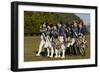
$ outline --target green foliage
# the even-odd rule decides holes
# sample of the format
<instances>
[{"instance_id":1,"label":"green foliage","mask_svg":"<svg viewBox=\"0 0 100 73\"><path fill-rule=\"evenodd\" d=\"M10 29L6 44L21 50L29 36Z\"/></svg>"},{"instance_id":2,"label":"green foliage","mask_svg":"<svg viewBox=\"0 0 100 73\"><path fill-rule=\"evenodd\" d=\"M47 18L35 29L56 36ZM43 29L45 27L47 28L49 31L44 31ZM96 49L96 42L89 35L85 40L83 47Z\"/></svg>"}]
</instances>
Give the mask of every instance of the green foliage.
<instances>
[{"instance_id":1,"label":"green foliage","mask_svg":"<svg viewBox=\"0 0 100 73\"><path fill-rule=\"evenodd\" d=\"M58 22L63 22L61 23L66 24L72 22L74 20L79 20L81 19L72 13L60 13L46 12L37 12L29 11L25 11L24 14L24 33L27 34L34 34L34 33L38 34L39 32L39 27L44 23L42 22L46 21L50 24L56 24Z\"/></svg>"}]
</instances>

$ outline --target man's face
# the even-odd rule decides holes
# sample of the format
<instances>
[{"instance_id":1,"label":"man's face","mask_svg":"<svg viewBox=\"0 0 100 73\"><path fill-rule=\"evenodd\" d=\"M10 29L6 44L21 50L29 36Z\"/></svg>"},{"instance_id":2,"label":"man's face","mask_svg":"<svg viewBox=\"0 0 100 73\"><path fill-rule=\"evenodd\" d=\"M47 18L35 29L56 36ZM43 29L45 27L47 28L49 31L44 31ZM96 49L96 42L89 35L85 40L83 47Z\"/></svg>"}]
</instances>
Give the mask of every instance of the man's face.
<instances>
[{"instance_id":1,"label":"man's face","mask_svg":"<svg viewBox=\"0 0 100 73\"><path fill-rule=\"evenodd\" d=\"M43 23L43 27L46 27L45 23L44 25Z\"/></svg>"},{"instance_id":2,"label":"man's face","mask_svg":"<svg viewBox=\"0 0 100 73\"><path fill-rule=\"evenodd\" d=\"M74 21L74 26L77 27L77 23L75 22Z\"/></svg>"},{"instance_id":3,"label":"man's face","mask_svg":"<svg viewBox=\"0 0 100 73\"><path fill-rule=\"evenodd\" d=\"M55 25L54 27L53 27L55 31L57 29Z\"/></svg>"},{"instance_id":4,"label":"man's face","mask_svg":"<svg viewBox=\"0 0 100 73\"><path fill-rule=\"evenodd\" d=\"M61 27L61 25L62 24L58 23L58 27Z\"/></svg>"},{"instance_id":5,"label":"man's face","mask_svg":"<svg viewBox=\"0 0 100 73\"><path fill-rule=\"evenodd\" d=\"M79 24L79 27L82 28L82 26L83 25Z\"/></svg>"}]
</instances>

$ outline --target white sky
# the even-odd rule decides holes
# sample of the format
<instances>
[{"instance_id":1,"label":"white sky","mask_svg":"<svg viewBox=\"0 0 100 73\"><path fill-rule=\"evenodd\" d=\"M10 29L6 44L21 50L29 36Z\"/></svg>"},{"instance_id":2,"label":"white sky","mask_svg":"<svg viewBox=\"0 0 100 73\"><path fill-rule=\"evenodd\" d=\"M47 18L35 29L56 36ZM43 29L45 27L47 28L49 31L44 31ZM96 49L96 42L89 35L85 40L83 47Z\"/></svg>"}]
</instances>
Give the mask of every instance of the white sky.
<instances>
[{"instance_id":1,"label":"white sky","mask_svg":"<svg viewBox=\"0 0 100 73\"><path fill-rule=\"evenodd\" d=\"M78 13L74 14L76 15L82 19L84 21L85 25L90 25L90 14L84 13Z\"/></svg>"}]
</instances>

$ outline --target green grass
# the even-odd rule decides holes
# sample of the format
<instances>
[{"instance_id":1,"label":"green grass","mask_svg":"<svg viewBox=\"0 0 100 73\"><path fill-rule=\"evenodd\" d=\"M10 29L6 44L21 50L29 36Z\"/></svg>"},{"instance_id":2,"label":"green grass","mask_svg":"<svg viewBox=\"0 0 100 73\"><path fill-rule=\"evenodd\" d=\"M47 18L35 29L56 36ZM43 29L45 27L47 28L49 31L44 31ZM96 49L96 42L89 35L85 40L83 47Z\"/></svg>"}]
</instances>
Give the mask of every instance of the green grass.
<instances>
[{"instance_id":1,"label":"green grass","mask_svg":"<svg viewBox=\"0 0 100 73\"><path fill-rule=\"evenodd\" d=\"M62 59L61 58L56 59L54 58L49 58L45 56L46 57L42 56L37 57L36 54L37 53L33 53L39 50L37 49L39 49L40 37L38 36L25 36L24 39L24 61L28 62L29 61L41 61L54 60L60 60ZM86 55L84 56L79 55L77 56L74 55L70 56L67 55L65 59L63 59L61 60L73 60L78 59L76 60L81 59L85 59L90 58L90 36L88 35L86 36L87 44L88 48L86 48Z\"/></svg>"}]
</instances>

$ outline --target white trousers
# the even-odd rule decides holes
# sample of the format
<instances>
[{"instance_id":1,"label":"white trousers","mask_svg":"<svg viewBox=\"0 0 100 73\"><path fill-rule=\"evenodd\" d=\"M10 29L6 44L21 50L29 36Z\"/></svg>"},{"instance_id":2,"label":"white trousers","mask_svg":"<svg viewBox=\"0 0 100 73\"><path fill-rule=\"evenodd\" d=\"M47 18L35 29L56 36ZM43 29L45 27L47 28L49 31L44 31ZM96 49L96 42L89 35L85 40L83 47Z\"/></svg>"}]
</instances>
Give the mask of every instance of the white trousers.
<instances>
[{"instance_id":1,"label":"white trousers","mask_svg":"<svg viewBox=\"0 0 100 73\"><path fill-rule=\"evenodd\" d=\"M70 45L74 45L75 41L75 38L72 38L71 43Z\"/></svg>"},{"instance_id":2,"label":"white trousers","mask_svg":"<svg viewBox=\"0 0 100 73\"><path fill-rule=\"evenodd\" d=\"M42 50L42 49L46 42L43 40L41 40L40 43L38 52L37 56L40 56L40 54Z\"/></svg>"},{"instance_id":3,"label":"white trousers","mask_svg":"<svg viewBox=\"0 0 100 73\"><path fill-rule=\"evenodd\" d=\"M44 47L45 48L47 48L47 56L52 57L53 57L54 51L52 43L49 37L50 36L47 36L46 41ZM51 54L50 55L50 53L51 53Z\"/></svg>"},{"instance_id":4,"label":"white trousers","mask_svg":"<svg viewBox=\"0 0 100 73\"><path fill-rule=\"evenodd\" d=\"M58 38L61 44L61 49L59 49L59 51L56 51L59 53L60 50L61 53L62 51L62 57L60 58L65 58L65 49L64 40L63 36L59 36ZM57 55L59 56L59 54Z\"/></svg>"}]
</instances>

